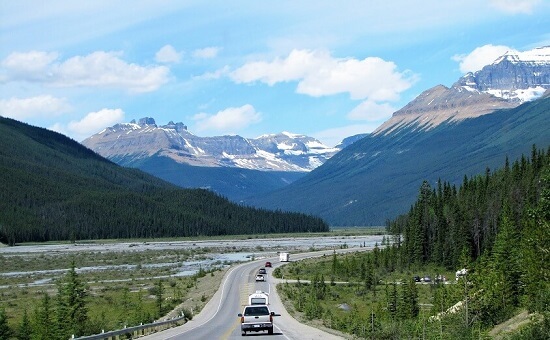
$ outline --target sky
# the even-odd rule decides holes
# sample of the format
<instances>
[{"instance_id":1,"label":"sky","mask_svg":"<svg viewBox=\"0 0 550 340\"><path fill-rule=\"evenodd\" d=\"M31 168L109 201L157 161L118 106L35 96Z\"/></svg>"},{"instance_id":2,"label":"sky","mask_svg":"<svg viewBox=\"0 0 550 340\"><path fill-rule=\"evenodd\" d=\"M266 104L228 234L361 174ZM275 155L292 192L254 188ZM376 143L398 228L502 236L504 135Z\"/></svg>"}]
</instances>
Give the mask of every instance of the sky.
<instances>
[{"instance_id":1,"label":"sky","mask_svg":"<svg viewBox=\"0 0 550 340\"><path fill-rule=\"evenodd\" d=\"M550 0L421 0L270 1L256 0L122 1L0 0L0 115L59 132L79 141L115 124L152 116L158 125L182 121L197 136L239 135L248 138L285 131L315 137L329 147L352 135L371 132L423 91L440 84L449 87L467 72L475 72L508 51L523 51L550 45Z\"/></svg>"}]
</instances>

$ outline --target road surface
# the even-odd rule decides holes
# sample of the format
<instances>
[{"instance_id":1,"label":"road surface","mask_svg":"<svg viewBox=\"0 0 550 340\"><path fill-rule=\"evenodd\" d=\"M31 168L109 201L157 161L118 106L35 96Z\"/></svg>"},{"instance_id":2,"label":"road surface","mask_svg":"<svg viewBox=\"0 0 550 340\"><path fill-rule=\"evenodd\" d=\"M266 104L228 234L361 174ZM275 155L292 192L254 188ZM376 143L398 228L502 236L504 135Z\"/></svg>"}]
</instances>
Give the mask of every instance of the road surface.
<instances>
[{"instance_id":1,"label":"road surface","mask_svg":"<svg viewBox=\"0 0 550 340\"><path fill-rule=\"evenodd\" d=\"M271 277L272 271L278 266L283 264L276 258L265 258L260 260L251 261L234 267L229 270L222 281L220 288L199 314L195 315L192 320L183 325L141 338L148 340L207 339L242 339L240 328L240 319L236 315L242 311L243 306L247 304L249 294L257 290L261 290L270 294L270 310L282 315L274 318L274 334L268 336L267 332L247 333L246 338L251 337L255 339L293 339L300 340L339 339L343 338L300 323L289 315L283 306L276 291L276 284L282 281ZM291 261L317 256L332 255L332 250L318 252L295 254L291 254ZM267 268L266 282L255 282L255 278L259 268L263 267L266 261L272 262L274 268ZM369 248L353 248L349 249L337 250L339 252L366 250Z\"/></svg>"}]
</instances>

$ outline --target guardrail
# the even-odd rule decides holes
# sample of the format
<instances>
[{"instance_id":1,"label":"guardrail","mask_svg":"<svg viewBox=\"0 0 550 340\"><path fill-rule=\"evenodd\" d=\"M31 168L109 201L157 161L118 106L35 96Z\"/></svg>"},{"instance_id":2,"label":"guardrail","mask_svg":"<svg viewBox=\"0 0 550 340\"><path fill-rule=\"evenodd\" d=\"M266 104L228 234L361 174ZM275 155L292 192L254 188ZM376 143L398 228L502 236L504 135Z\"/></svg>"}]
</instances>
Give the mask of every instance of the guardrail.
<instances>
[{"instance_id":1,"label":"guardrail","mask_svg":"<svg viewBox=\"0 0 550 340\"><path fill-rule=\"evenodd\" d=\"M85 336L80 337L76 338L73 335L72 339L79 340L100 340L104 339L113 340L118 340L120 336L125 335L130 335L130 338L133 338L146 335L164 330L173 327L177 325L185 323L180 321L186 321L186 316L181 316L176 318L171 319L147 324L125 328L124 329L106 332L100 334Z\"/></svg>"}]
</instances>

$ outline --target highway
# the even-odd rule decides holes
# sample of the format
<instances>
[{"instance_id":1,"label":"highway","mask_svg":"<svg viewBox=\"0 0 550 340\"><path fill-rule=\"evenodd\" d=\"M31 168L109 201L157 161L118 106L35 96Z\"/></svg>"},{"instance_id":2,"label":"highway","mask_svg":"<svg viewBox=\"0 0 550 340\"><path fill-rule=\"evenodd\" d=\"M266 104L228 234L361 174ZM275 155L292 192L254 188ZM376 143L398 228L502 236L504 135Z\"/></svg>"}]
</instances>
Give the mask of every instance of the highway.
<instances>
[{"instance_id":1,"label":"highway","mask_svg":"<svg viewBox=\"0 0 550 340\"><path fill-rule=\"evenodd\" d=\"M276 284L282 281L272 277L271 273L277 266L282 265L278 258L273 257L249 262L235 266L228 271L222 281L220 288L199 314L195 315L192 320L181 326L143 337L141 339L151 340L204 339L241 339L240 320L237 315L247 303L249 294L259 290L269 293L270 299L270 310L282 315L274 318L274 334L268 336L267 332L247 333L246 337L251 337L255 339L274 339L272 338L301 340L314 339L343 339L343 338L300 323L288 314L282 304L276 291ZM255 282L255 277L259 268L263 267L266 261L272 262L274 268L267 268L266 282ZM332 254L332 250L291 255L291 261L312 257ZM366 250L369 248L350 248L336 251L341 252Z\"/></svg>"}]
</instances>

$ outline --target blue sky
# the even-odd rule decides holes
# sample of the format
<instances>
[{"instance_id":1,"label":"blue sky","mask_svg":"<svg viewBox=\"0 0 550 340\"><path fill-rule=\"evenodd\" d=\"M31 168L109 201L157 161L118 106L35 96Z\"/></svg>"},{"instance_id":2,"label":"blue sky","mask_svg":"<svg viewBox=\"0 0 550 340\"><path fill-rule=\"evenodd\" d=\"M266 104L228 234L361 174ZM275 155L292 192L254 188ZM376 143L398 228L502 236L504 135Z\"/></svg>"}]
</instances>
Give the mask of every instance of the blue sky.
<instances>
[{"instance_id":1,"label":"blue sky","mask_svg":"<svg viewBox=\"0 0 550 340\"><path fill-rule=\"evenodd\" d=\"M523 51L550 44L550 0L480 0L293 1L164 1L52 1L0 0L0 115L61 132L79 141L114 124L149 116L162 126L170 121L186 123L190 132L200 136L235 134L251 138L264 134L285 131L313 136L331 147L347 136L372 131L421 92L439 84L450 86L466 72L478 70L508 50Z\"/></svg>"}]
</instances>

